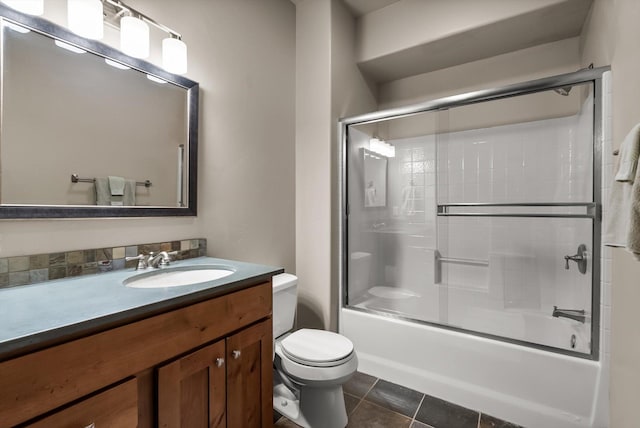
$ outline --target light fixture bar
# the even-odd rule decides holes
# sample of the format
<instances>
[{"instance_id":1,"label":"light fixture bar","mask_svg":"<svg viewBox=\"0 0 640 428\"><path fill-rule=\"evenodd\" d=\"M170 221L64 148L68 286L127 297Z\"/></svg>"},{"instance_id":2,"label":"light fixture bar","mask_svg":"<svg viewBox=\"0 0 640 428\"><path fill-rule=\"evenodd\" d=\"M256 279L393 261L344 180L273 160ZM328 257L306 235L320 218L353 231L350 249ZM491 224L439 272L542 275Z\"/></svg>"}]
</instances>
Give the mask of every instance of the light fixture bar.
<instances>
[{"instance_id":1,"label":"light fixture bar","mask_svg":"<svg viewBox=\"0 0 640 428\"><path fill-rule=\"evenodd\" d=\"M128 13L148 23L178 39L182 40L182 35L174 30L156 21L144 14L132 8L119 0L101 0L105 5L109 5L113 6L118 10L114 12L115 17L118 18L124 13ZM115 26L119 28L116 18L115 23L110 21L110 24Z\"/></svg>"}]
</instances>

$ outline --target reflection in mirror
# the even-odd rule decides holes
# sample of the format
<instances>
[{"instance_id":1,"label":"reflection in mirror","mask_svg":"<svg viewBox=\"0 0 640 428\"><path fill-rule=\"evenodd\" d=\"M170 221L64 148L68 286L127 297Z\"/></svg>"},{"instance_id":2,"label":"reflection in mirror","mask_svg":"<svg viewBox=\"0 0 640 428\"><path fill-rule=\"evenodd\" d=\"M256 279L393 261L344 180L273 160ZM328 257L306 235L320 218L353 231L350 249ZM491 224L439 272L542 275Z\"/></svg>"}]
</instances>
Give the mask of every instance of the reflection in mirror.
<instances>
[{"instance_id":1,"label":"reflection in mirror","mask_svg":"<svg viewBox=\"0 0 640 428\"><path fill-rule=\"evenodd\" d=\"M364 164L364 185L365 193L364 195L365 207L382 207L386 206L386 192L387 170L387 158L371 151L363 148Z\"/></svg>"},{"instance_id":2,"label":"reflection in mirror","mask_svg":"<svg viewBox=\"0 0 640 428\"><path fill-rule=\"evenodd\" d=\"M28 17L23 25L2 19L2 113L0 151L0 217L91 217L98 216L195 215L195 181L197 137L197 83L165 72L146 62L133 59L100 43L69 35L67 31L39 18ZM41 33L43 22L56 31L54 37ZM12 19L21 15L0 6L0 11ZM70 37L71 43L63 43L61 35ZM91 52L109 52L109 57Z\"/></svg>"}]
</instances>

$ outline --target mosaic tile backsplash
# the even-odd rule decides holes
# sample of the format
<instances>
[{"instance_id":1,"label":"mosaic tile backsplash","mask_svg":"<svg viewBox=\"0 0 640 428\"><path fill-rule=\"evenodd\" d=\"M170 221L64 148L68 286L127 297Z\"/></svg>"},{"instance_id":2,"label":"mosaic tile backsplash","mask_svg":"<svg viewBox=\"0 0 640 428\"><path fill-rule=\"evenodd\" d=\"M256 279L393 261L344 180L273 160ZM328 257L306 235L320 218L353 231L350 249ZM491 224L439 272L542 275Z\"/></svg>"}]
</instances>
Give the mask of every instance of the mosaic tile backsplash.
<instances>
[{"instance_id":1,"label":"mosaic tile backsplash","mask_svg":"<svg viewBox=\"0 0 640 428\"><path fill-rule=\"evenodd\" d=\"M38 283L50 280L93 274L127 268L135 268L138 260L126 261L124 257L134 257L140 254L156 253L162 251L178 251L172 258L178 260L206 256L206 239L191 239L186 240L105 248L81 250L44 254L30 255L6 258L0 258L0 288L11 287Z\"/></svg>"}]
</instances>

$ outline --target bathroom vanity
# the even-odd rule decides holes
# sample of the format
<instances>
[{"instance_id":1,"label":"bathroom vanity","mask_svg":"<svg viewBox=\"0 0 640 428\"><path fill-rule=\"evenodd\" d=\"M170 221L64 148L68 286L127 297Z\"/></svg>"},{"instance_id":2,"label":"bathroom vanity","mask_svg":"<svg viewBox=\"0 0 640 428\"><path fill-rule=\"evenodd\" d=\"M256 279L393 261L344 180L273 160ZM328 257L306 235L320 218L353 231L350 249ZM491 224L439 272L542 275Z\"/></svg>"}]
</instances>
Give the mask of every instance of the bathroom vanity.
<instances>
[{"instance_id":1,"label":"bathroom vanity","mask_svg":"<svg viewBox=\"0 0 640 428\"><path fill-rule=\"evenodd\" d=\"M134 427L264 427L272 425L272 294L271 277L283 269L209 258L198 258L180 264L224 266L235 271L232 275L221 279L179 287L136 289L124 286L122 282L136 273L131 270L57 281L13 289L0 290L0 427Z\"/></svg>"}]
</instances>

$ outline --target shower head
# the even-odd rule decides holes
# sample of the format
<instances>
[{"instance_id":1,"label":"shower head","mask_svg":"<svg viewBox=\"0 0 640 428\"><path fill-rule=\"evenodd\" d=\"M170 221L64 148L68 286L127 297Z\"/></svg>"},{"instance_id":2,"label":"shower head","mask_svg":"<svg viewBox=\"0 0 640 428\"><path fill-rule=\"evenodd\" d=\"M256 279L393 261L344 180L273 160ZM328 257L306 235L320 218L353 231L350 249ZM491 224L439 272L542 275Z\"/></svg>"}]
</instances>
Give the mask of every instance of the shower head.
<instances>
[{"instance_id":1,"label":"shower head","mask_svg":"<svg viewBox=\"0 0 640 428\"><path fill-rule=\"evenodd\" d=\"M571 84L570 86L566 86L555 88L553 88L553 91L563 96L568 96L572 88ZM580 69L577 71L590 70L594 68L594 64L592 63L585 67Z\"/></svg>"},{"instance_id":2,"label":"shower head","mask_svg":"<svg viewBox=\"0 0 640 428\"><path fill-rule=\"evenodd\" d=\"M563 86L565 87L554 88L553 90L557 93L563 96L568 96L572 88L572 86Z\"/></svg>"}]
</instances>

